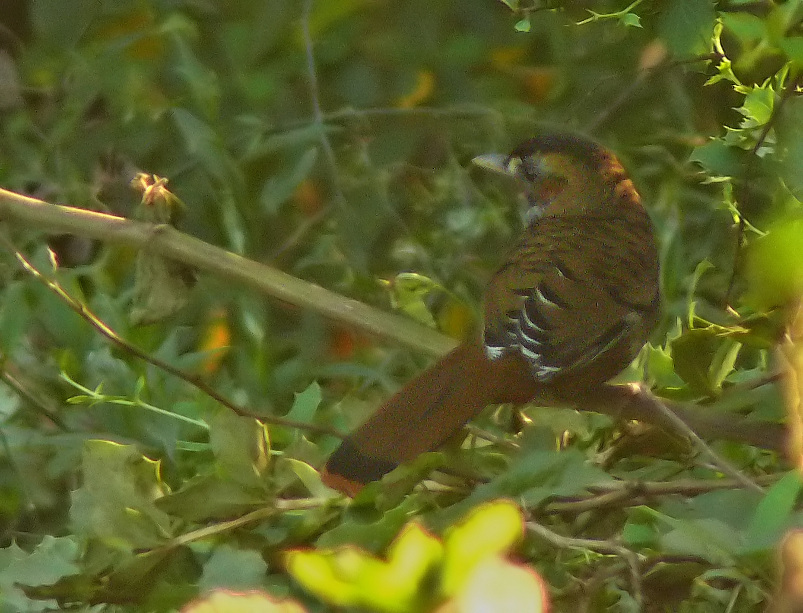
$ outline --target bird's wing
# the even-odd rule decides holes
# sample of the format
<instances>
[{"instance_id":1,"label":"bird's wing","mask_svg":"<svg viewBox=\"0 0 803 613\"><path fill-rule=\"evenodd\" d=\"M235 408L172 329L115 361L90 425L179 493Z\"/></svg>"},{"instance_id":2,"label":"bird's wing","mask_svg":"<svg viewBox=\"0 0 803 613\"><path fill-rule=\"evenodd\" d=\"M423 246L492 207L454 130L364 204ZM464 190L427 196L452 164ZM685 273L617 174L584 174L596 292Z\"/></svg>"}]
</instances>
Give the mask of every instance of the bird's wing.
<instances>
[{"instance_id":1,"label":"bird's wing","mask_svg":"<svg viewBox=\"0 0 803 613\"><path fill-rule=\"evenodd\" d=\"M512 251L506 263L495 273L486 292L484 340L489 357L518 350L530 364L536 379L544 381L587 367L604 355L616 355L615 362L603 370L608 378L626 366L640 348L643 334L633 334L635 327L649 326L658 307L656 253L649 221L645 214L643 220L608 217L545 217L537 220ZM640 340L637 347L622 347L622 343L635 336Z\"/></svg>"}]
</instances>

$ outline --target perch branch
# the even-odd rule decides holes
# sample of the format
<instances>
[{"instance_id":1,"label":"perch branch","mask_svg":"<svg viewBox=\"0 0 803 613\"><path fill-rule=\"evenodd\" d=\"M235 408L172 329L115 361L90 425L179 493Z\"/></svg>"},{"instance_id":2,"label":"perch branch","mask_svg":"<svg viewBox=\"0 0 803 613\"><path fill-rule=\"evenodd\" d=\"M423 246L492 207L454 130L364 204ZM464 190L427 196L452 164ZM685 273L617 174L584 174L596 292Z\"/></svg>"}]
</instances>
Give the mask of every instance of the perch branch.
<instances>
[{"instance_id":1,"label":"perch branch","mask_svg":"<svg viewBox=\"0 0 803 613\"><path fill-rule=\"evenodd\" d=\"M55 234L64 233L87 237L149 251L195 268L199 270L248 287L301 308L314 311L350 327L364 331L433 357L440 357L456 346L454 340L403 317L387 313L292 276L277 269L242 257L166 226L157 226L100 213L48 203L0 189L0 219ZM737 441L772 450L783 450L784 430L781 425L763 423L728 415L706 413L704 408L672 405L644 391L635 392L630 387L608 385L583 400L576 409L610 415L616 418L639 420L677 431L679 425L670 421L661 406L668 407L687 426L701 437ZM683 428L681 434L689 435Z\"/></svg>"},{"instance_id":2,"label":"perch branch","mask_svg":"<svg viewBox=\"0 0 803 613\"><path fill-rule=\"evenodd\" d=\"M403 317L387 313L292 276L268 265L258 263L180 232L169 226L159 226L86 210L52 204L0 189L0 219L55 234L66 233L141 249L185 264L199 270L248 287L301 308L311 310L344 324L396 342L411 349L437 357L452 349L457 344L454 340Z\"/></svg>"}]
</instances>

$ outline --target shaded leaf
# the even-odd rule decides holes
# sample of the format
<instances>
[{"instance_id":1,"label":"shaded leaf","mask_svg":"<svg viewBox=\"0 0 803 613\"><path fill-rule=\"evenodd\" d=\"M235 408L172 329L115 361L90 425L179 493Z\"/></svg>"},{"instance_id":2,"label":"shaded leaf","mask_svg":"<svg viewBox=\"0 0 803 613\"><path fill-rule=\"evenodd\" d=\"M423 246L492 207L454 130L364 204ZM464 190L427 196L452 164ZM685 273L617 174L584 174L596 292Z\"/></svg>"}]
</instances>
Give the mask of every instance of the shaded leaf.
<instances>
[{"instance_id":1,"label":"shaded leaf","mask_svg":"<svg viewBox=\"0 0 803 613\"><path fill-rule=\"evenodd\" d=\"M222 545L215 548L208 560L203 564L203 573L199 581L199 588L204 591L221 588L245 590L260 588L264 582L267 566L261 555L257 551L237 549L228 545Z\"/></svg>"},{"instance_id":2,"label":"shaded leaf","mask_svg":"<svg viewBox=\"0 0 803 613\"><path fill-rule=\"evenodd\" d=\"M210 413L208 420L210 427L209 438L212 449L219 466L226 477L247 487L263 487L262 479L270 461L270 445L268 429L265 425L253 418L237 415L225 408L220 407Z\"/></svg>"},{"instance_id":3,"label":"shaded leaf","mask_svg":"<svg viewBox=\"0 0 803 613\"><path fill-rule=\"evenodd\" d=\"M314 147L307 150L289 170L279 175L270 177L263 185L260 197L260 203L264 211L270 215L276 215L281 207L293 194L298 186L308 177L318 158L318 148Z\"/></svg>"},{"instance_id":4,"label":"shaded leaf","mask_svg":"<svg viewBox=\"0 0 803 613\"><path fill-rule=\"evenodd\" d=\"M756 510L747 529L743 546L745 551L769 550L775 547L784 532L792 521L792 513L795 508L803 483L799 472L794 470L789 472L780 480L770 488Z\"/></svg>"},{"instance_id":5,"label":"shaded leaf","mask_svg":"<svg viewBox=\"0 0 803 613\"><path fill-rule=\"evenodd\" d=\"M82 485L73 492L70 516L74 529L84 535L96 537L113 546L133 549L159 546L172 535L172 521L155 503L168 491L161 481L159 463L143 457L134 446L118 444L101 440L90 440L85 443L82 459Z\"/></svg>"},{"instance_id":6,"label":"shaded leaf","mask_svg":"<svg viewBox=\"0 0 803 613\"><path fill-rule=\"evenodd\" d=\"M714 27L716 16L713 3L709 0L672 0L661 12L659 18L659 31L671 52L678 57L687 57L707 53L710 49L710 42Z\"/></svg>"},{"instance_id":7,"label":"shaded leaf","mask_svg":"<svg viewBox=\"0 0 803 613\"><path fill-rule=\"evenodd\" d=\"M160 509L174 517L181 518L187 521L201 521L227 518L252 511L268 503L264 491L251 487L246 487L240 482L213 474L196 476L186 481L180 489L159 499L157 505Z\"/></svg>"}]
</instances>

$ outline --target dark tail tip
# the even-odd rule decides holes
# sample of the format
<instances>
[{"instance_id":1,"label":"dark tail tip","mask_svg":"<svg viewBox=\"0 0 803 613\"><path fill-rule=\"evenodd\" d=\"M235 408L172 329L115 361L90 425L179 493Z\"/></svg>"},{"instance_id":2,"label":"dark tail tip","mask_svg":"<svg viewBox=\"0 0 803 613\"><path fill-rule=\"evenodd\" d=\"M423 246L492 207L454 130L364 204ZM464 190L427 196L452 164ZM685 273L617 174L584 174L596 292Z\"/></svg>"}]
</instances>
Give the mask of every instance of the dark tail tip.
<instances>
[{"instance_id":1,"label":"dark tail tip","mask_svg":"<svg viewBox=\"0 0 803 613\"><path fill-rule=\"evenodd\" d=\"M398 464L394 462L373 457L363 454L348 437L328 460L322 472L322 480L328 486L350 496L354 496L367 483L381 479L384 475L396 468Z\"/></svg>"}]
</instances>

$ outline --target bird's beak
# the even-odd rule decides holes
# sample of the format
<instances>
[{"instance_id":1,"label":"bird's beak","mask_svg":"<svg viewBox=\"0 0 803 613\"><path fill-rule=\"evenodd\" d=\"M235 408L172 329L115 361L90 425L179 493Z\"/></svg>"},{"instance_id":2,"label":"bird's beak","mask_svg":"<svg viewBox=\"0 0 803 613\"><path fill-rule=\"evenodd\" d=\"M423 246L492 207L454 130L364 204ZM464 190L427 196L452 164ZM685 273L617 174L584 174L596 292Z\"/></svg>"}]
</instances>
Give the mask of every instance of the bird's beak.
<instances>
[{"instance_id":1,"label":"bird's beak","mask_svg":"<svg viewBox=\"0 0 803 613\"><path fill-rule=\"evenodd\" d=\"M472 159L473 164L481 168L503 175L510 176L510 169L507 163L508 159L507 155L493 153L495 154L487 154L478 156Z\"/></svg>"}]
</instances>

